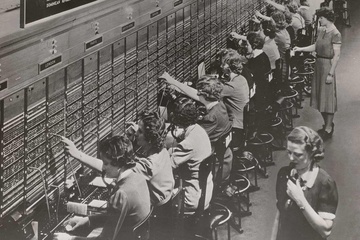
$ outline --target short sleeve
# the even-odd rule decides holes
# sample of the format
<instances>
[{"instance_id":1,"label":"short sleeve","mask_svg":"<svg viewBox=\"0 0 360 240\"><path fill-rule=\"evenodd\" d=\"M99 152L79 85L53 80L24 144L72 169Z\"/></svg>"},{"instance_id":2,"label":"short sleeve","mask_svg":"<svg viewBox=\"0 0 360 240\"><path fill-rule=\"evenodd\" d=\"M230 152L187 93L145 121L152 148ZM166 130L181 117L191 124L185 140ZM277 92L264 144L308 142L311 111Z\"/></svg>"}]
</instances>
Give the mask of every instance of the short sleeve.
<instances>
[{"instance_id":1,"label":"short sleeve","mask_svg":"<svg viewBox=\"0 0 360 240\"><path fill-rule=\"evenodd\" d=\"M319 215L325 219L329 219L331 220L335 218L335 215L338 203L338 196L337 187L335 181L329 178L323 182L319 195L319 204L318 211Z\"/></svg>"},{"instance_id":2,"label":"short sleeve","mask_svg":"<svg viewBox=\"0 0 360 240\"><path fill-rule=\"evenodd\" d=\"M154 169L153 164L149 159L145 158L138 158L136 164L132 169L134 172L142 174L148 182L155 174L153 171Z\"/></svg>"},{"instance_id":3,"label":"short sleeve","mask_svg":"<svg viewBox=\"0 0 360 240\"><path fill-rule=\"evenodd\" d=\"M338 32L334 34L332 39L332 43L335 44L341 44L342 43L341 40L341 34L342 33Z\"/></svg>"},{"instance_id":4,"label":"short sleeve","mask_svg":"<svg viewBox=\"0 0 360 240\"><path fill-rule=\"evenodd\" d=\"M222 97L227 97L232 96L232 95L234 91L234 87L229 84L230 83L225 83L223 87L223 89L221 93Z\"/></svg>"},{"instance_id":5,"label":"short sleeve","mask_svg":"<svg viewBox=\"0 0 360 240\"><path fill-rule=\"evenodd\" d=\"M183 163L186 162L192 158L193 154L193 149L186 149L183 145L179 144L179 145L171 149L168 150L171 151L171 159L172 167L175 168L176 168Z\"/></svg>"},{"instance_id":6,"label":"short sleeve","mask_svg":"<svg viewBox=\"0 0 360 240\"><path fill-rule=\"evenodd\" d=\"M287 186L287 175L289 175L290 169L289 167L284 167L280 169L277 176L276 187L276 191L277 207L280 212L284 209L285 203L289 197L288 196L286 192Z\"/></svg>"}]
</instances>

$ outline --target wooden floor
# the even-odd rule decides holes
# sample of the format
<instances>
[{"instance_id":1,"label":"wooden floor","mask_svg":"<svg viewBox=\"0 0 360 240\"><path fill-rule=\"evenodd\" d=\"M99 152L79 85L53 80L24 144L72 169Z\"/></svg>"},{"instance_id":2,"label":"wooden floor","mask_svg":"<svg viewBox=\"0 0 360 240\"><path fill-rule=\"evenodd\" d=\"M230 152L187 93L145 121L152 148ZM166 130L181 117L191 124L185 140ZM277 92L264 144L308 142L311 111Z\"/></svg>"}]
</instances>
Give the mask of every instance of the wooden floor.
<instances>
[{"instance_id":1,"label":"wooden floor","mask_svg":"<svg viewBox=\"0 0 360 240\"><path fill-rule=\"evenodd\" d=\"M339 204L334 227L329 240L355 240L360 239L360 1L356 0L349 1L351 21L351 27L346 27L340 24L338 27L342 34L343 40L341 58L336 72L337 78L338 100L338 106L339 110L335 116L335 131L332 139L326 141L325 152L325 158L320 164L335 180L337 184L339 193ZM243 218L243 225L244 233L240 234L232 229L232 240L237 240L241 239L250 240L264 240L269 239L276 210L275 201L275 187L276 175L280 167L290 164L285 151L277 151L273 153L276 165L268 168L270 177L267 179L261 178L259 182L261 189L251 194L252 208L252 215L247 217ZM304 125L317 129L321 128L322 123L321 116L317 111L309 107L309 99L307 98L303 103L303 108L300 112L301 117L295 120L295 126ZM222 230L220 239L227 239L227 235L225 229Z\"/></svg>"}]
</instances>

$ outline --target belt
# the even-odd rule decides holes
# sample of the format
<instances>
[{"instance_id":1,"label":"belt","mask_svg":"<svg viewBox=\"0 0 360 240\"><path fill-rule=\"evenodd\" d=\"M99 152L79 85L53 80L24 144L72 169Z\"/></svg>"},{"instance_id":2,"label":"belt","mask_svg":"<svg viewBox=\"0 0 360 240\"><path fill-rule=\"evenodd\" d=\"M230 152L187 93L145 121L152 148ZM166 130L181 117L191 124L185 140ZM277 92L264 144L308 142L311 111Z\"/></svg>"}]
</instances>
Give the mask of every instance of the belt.
<instances>
[{"instance_id":1,"label":"belt","mask_svg":"<svg viewBox=\"0 0 360 240\"><path fill-rule=\"evenodd\" d=\"M317 54L316 58L330 59L334 58L332 57L330 57L318 56Z\"/></svg>"}]
</instances>

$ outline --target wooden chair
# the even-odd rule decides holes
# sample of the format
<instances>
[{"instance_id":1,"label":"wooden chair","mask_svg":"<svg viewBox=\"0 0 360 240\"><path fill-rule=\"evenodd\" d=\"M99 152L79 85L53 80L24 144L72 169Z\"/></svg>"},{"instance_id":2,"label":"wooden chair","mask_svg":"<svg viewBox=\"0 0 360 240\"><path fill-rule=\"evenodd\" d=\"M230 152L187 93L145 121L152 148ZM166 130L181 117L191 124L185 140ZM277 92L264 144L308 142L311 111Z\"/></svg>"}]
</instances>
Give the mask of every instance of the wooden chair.
<instances>
[{"instance_id":1,"label":"wooden chair","mask_svg":"<svg viewBox=\"0 0 360 240\"><path fill-rule=\"evenodd\" d=\"M214 188L215 192L221 185L223 181L223 180L224 159L226 151L230 145L232 136L232 134L230 130L229 132L225 134L217 140L217 141L213 143L214 151L213 156L219 167L218 168L216 172L216 163L213 164L213 168L212 171L214 178Z\"/></svg>"},{"instance_id":2,"label":"wooden chair","mask_svg":"<svg viewBox=\"0 0 360 240\"><path fill-rule=\"evenodd\" d=\"M229 220L231 219L232 215L231 211L224 205L219 203L210 203L209 209L205 209L205 200L206 196L207 184L208 177L210 173L214 169L213 166L216 159L214 154L202 162L200 166L199 177L200 187L202 191L198 207L195 213L195 230L194 239L218 239L217 228L222 225L226 223L228 224L227 228L228 232L228 240L232 239L231 238ZM226 144L222 141L227 138L224 136L218 140L219 147L221 152L225 148L226 150ZM219 153L223 153L219 156L224 156L225 151ZM219 168L218 172L222 173Z\"/></svg>"},{"instance_id":3,"label":"wooden chair","mask_svg":"<svg viewBox=\"0 0 360 240\"><path fill-rule=\"evenodd\" d=\"M149 240L150 238L150 217L152 213L153 208L152 207L149 213L145 219L136 225L133 229L133 233L134 239L141 240Z\"/></svg>"}]
</instances>

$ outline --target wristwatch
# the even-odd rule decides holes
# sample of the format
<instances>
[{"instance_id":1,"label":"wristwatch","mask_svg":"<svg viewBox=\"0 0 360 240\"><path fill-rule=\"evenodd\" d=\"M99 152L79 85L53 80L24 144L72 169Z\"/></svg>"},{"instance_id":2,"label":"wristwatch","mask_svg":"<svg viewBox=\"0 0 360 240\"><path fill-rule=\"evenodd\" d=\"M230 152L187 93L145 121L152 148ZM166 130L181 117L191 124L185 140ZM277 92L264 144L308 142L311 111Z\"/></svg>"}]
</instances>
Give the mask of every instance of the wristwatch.
<instances>
[{"instance_id":1,"label":"wristwatch","mask_svg":"<svg viewBox=\"0 0 360 240\"><path fill-rule=\"evenodd\" d=\"M300 211L301 210L305 210L305 207L303 206L299 206Z\"/></svg>"}]
</instances>

